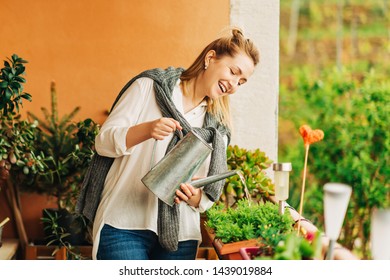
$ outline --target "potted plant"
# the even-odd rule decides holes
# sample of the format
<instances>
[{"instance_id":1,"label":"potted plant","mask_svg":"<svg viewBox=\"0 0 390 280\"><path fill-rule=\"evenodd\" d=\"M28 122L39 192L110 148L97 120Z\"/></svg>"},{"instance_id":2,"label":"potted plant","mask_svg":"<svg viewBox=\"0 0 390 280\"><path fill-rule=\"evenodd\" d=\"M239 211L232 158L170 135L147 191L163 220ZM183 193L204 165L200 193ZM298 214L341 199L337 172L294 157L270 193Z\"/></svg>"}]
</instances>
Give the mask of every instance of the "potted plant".
<instances>
[{"instance_id":1,"label":"potted plant","mask_svg":"<svg viewBox=\"0 0 390 280\"><path fill-rule=\"evenodd\" d=\"M24 84L26 81L24 77L25 71L25 64L28 62L14 53L11 57L4 61L4 65L0 73L0 176L0 188L5 188L6 197L12 211L16 225L22 249L26 246L28 242L18 202L18 187L22 185L27 185L32 184L36 175L44 171L46 158L45 156L35 149L37 125L37 122L31 122L22 118L19 112L24 100L32 101L32 96L28 93L24 92Z\"/></svg>"},{"instance_id":2,"label":"potted plant","mask_svg":"<svg viewBox=\"0 0 390 280\"><path fill-rule=\"evenodd\" d=\"M45 159L43 155L35 150L36 132L37 122L31 122L23 119L19 113L19 109L23 104L23 100L32 101L31 95L23 91L23 85L26 81L24 77L26 60L22 59L15 54L3 62L5 66L1 69L0 80L0 159L1 177L3 181L7 180L12 172L11 180L15 183L19 185L23 183L31 184L35 175L44 170L45 166Z\"/></svg>"},{"instance_id":3,"label":"potted plant","mask_svg":"<svg viewBox=\"0 0 390 280\"><path fill-rule=\"evenodd\" d=\"M286 235L293 231L293 226L294 222L288 210L283 214L279 214L279 210L277 205L269 201L263 202L252 202L246 199L242 199L237 201L235 208L227 208L222 204L217 204L207 211L207 219L206 226L209 234L217 253L221 259L241 259L240 249L246 247L261 247L266 248L272 254L278 243L284 239Z\"/></svg>"},{"instance_id":4,"label":"potted plant","mask_svg":"<svg viewBox=\"0 0 390 280\"><path fill-rule=\"evenodd\" d=\"M265 174L264 170L270 166L272 162L261 149L252 150L248 150L235 145L229 145L226 152L227 164L229 170L237 170L239 175L240 176L232 176L226 179L225 183L219 202L224 204L227 207L233 207L238 200L245 198L249 198L255 201L262 201L274 193L274 186L270 178ZM207 219L207 214L202 214L201 219L202 245L209 248L212 245L204 225Z\"/></svg>"},{"instance_id":5,"label":"potted plant","mask_svg":"<svg viewBox=\"0 0 390 280\"><path fill-rule=\"evenodd\" d=\"M46 119L41 119L31 112L28 112L29 119L39 122L36 142L37 150L45 155L49 160L45 172L38 175L35 179L32 191L47 194L57 198L57 204L59 209L66 209L73 213L75 197L78 193L83 174L91 159L94 153L94 139L98 132L99 126L92 120L88 118L82 121L74 122L73 119L80 109L80 107L74 108L71 113L59 118L58 112L57 95L54 81L51 85L51 112L46 108L41 108Z\"/></svg>"},{"instance_id":6,"label":"potted plant","mask_svg":"<svg viewBox=\"0 0 390 280\"><path fill-rule=\"evenodd\" d=\"M268 158L264 152L259 149L252 150L248 150L235 145L229 145L227 148L227 165L229 170L237 170L239 175L240 176L232 176L226 179L223 191L220 198L219 202L224 204L227 207L234 207L237 201L244 198L249 198L254 201L263 201L274 193L274 186L271 180L264 171L266 169L271 165L272 161ZM204 226L208 216L204 213L201 218L202 246L207 247L212 246L212 242L209 238L207 231Z\"/></svg>"},{"instance_id":7,"label":"potted plant","mask_svg":"<svg viewBox=\"0 0 390 280\"><path fill-rule=\"evenodd\" d=\"M27 186L26 190L49 195L57 198L57 209L44 209L42 218L49 244L56 244L60 246L69 245L65 247L71 252L71 245L82 245L87 243L86 237L87 233L86 221L79 215L74 214L74 209L81 186L83 176L94 153L94 141L99 129L99 125L89 118L75 123L73 119L80 109L78 106L69 113L60 118L58 112L57 94L54 81L51 85L51 108L50 112L47 108L41 108L46 119L41 119L29 111L28 115L31 120L38 121L37 134L37 138L35 143L37 151L43 154L49 159L46 163L47 167L43 173L39 173L35 178L33 184Z\"/></svg>"}]
</instances>

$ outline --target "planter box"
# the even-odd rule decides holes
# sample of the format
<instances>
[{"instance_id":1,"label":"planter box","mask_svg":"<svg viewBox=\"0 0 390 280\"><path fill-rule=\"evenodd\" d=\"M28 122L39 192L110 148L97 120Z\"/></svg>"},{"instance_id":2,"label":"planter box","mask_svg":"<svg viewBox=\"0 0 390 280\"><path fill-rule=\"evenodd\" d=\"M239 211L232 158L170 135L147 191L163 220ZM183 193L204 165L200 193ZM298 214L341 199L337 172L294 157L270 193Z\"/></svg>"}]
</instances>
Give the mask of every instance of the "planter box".
<instances>
[{"instance_id":1,"label":"planter box","mask_svg":"<svg viewBox=\"0 0 390 280\"><path fill-rule=\"evenodd\" d=\"M241 248L249 247L253 247L260 246L261 244L258 240L254 239L247 240L235 242L224 244L220 239L216 238L214 233L212 229L205 227L209 241L211 242L220 260L241 260L243 259L241 254L240 251Z\"/></svg>"},{"instance_id":2,"label":"planter box","mask_svg":"<svg viewBox=\"0 0 390 280\"><path fill-rule=\"evenodd\" d=\"M209 228L205 225L205 230L206 234L204 238L206 242L211 242L219 258L223 260L241 260L245 259L242 255L241 248L257 248L262 245L260 241L256 239L247 240L243 241L235 242L224 244L220 239L216 238L213 229ZM355 256L352 252L338 244L336 244L334 252L334 260L358 260L357 256ZM288 208L288 210L295 221L301 219L301 228L305 229L308 232L315 232L319 229L309 221L303 217L300 217L297 211L292 208ZM322 250L322 259L324 259L329 245L329 239L325 236L321 236ZM275 203L274 199L268 199L274 203Z\"/></svg>"}]
</instances>

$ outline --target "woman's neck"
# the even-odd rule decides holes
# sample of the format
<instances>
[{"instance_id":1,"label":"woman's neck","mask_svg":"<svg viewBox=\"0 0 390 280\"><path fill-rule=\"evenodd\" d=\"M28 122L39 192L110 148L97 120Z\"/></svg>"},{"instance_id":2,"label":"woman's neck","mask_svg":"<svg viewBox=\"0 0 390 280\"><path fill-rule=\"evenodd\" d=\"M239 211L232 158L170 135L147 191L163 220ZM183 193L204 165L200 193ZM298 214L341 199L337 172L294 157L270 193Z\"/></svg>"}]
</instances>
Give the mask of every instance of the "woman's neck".
<instances>
[{"instance_id":1,"label":"woman's neck","mask_svg":"<svg viewBox=\"0 0 390 280\"><path fill-rule=\"evenodd\" d=\"M198 81L196 79L192 79L187 81L182 81L180 85L183 93L183 105L184 113L186 113L190 111L199 105L203 100L205 96L199 93L200 88L195 85L197 85L196 81Z\"/></svg>"}]
</instances>

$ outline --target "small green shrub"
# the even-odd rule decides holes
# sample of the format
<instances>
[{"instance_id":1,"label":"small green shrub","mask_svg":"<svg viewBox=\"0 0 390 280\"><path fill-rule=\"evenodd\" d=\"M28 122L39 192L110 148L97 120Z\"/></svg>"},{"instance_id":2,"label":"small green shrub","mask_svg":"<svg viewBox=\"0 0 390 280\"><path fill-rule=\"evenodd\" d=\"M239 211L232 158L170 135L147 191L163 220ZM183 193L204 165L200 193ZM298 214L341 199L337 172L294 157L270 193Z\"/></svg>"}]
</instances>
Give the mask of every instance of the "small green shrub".
<instances>
[{"instance_id":1,"label":"small green shrub","mask_svg":"<svg viewBox=\"0 0 390 280\"><path fill-rule=\"evenodd\" d=\"M287 210L282 216L279 212L278 205L268 201L264 203L250 203L247 199L237 201L236 208L225 208L223 204L215 204L212 208L207 211L207 219L206 224L209 228L213 229L217 238L221 239L222 242L227 243L256 238L259 238L264 245L275 248L280 241L289 233L293 231L293 219Z\"/></svg>"}]
</instances>

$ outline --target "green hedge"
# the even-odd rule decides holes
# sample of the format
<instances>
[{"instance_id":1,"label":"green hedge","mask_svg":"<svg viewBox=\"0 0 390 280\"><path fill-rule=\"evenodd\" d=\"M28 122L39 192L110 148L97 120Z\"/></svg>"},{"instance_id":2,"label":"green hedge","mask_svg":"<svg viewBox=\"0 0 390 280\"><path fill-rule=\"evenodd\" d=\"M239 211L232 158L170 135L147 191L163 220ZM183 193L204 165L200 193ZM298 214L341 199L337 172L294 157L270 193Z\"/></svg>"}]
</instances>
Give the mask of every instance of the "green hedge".
<instances>
[{"instance_id":1,"label":"green hedge","mask_svg":"<svg viewBox=\"0 0 390 280\"><path fill-rule=\"evenodd\" d=\"M281 87L280 130L291 125L290 139L280 139L280 156L283 160L292 162L294 171L291 175L291 204L298 206L304 157L304 147L298 131L300 125L307 123L314 129L318 128L323 130L325 134L324 140L310 146L308 165L307 189L305 195L304 213L313 220L320 228L323 223L323 207L322 186L327 182L341 182L352 186L353 191L344 225L339 241L350 249L361 250L363 257L369 257L370 218L373 207L383 208L390 206L389 166L390 128L390 81L387 77L373 69L363 73L357 74L345 69L341 71L333 69L324 70L320 75L316 76L308 69L300 68L293 72L289 86ZM355 249L358 240L362 245Z\"/></svg>"}]
</instances>

